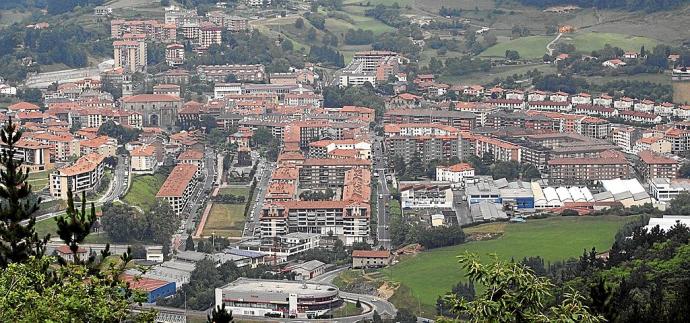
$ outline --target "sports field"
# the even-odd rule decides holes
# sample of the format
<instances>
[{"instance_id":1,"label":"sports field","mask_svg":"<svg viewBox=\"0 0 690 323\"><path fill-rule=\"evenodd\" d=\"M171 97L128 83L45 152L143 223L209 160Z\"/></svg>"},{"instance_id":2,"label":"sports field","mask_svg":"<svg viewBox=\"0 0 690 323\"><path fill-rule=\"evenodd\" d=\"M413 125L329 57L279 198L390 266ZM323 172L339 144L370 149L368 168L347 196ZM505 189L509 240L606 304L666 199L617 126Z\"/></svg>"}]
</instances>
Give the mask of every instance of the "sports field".
<instances>
[{"instance_id":1,"label":"sports field","mask_svg":"<svg viewBox=\"0 0 690 323\"><path fill-rule=\"evenodd\" d=\"M641 47L644 46L648 50L650 50L659 43L655 40L650 38L633 36L629 35L614 33L607 33L585 32L572 35L564 35L561 41L571 43L573 44L578 52L591 53L592 51L601 49L607 44L626 50L639 52Z\"/></svg>"},{"instance_id":2,"label":"sports field","mask_svg":"<svg viewBox=\"0 0 690 323\"><path fill-rule=\"evenodd\" d=\"M527 37L523 37L499 43L487 49L480 54L480 56L489 57L505 57L506 50L517 50L521 58L531 59L542 58L545 53L546 55L546 45L554 39L554 36L529 36Z\"/></svg>"},{"instance_id":3,"label":"sports field","mask_svg":"<svg viewBox=\"0 0 690 323\"><path fill-rule=\"evenodd\" d=\"M229 237L241 237L245 221L244 213L246 204L228 204L214 203L212 207L206 223L202 232L202 236L209 236L213 234L218 236ZM225 188L220 188L219 195L228 195L243 196L247 199L251 198L248 187L229 187Z\"/></svg>"},{"instance_id":4,"label":"sports field","mask_svg":"<svg viewBox=\"0 0 690 323\"><path fill-rule=\"evenodd\" d=\"M466 232L504 232L502 236L493 240L480 241L424 252L403 260L389 269L384 269L383 273L391 280L399 282L410 289L412 297L418 299L424 308L432 308L438 296L446 293L453 285L465 279L455 257L467 251L479 254L484 259L489 259L488 254L495 253L502 259L520 259L530 256L541 256L547 261L557 261L581 255L584 249L590 249L594 246L597 250L602 251L609 249L619 228L625 223L634 219L629 217L608 217L558 217L536 220L529 220L525 223L511 223L491 224L471 228Z\"/></svg>"},{"instance_id":5,"label":"sports field","mask_svg":"<svg viewBox=\"0 0 690 323\"><path fill-rule=\"evenodd\" d=\"M163 174L155 174L153 175L143 175L134 177L129 190L123 199L127 204L140 207L144 210L147 210L155 204L155 197L158 191L164 182L166 178Z\"/></svg>"}]
</instances>

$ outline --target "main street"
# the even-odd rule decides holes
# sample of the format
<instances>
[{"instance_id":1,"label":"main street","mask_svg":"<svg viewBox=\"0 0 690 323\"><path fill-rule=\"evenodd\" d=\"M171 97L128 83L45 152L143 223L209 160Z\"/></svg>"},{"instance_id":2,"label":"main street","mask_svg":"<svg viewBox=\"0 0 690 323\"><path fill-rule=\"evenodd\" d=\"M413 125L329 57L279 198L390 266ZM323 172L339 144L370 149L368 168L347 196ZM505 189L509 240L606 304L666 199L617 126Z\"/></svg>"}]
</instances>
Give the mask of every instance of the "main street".
<instances>
[{"instance_id":1,"label":"main street","mask_svg":"<svg viewBox=\"0 0 690 323\"><path fill-rule=\"evenodd\" d=\"M379 243L382 246L386 249L390 249L389 218L386 206L388 202L390 192L389 192L386 180L386 160L383 149L383 142L381 137L374 137L373 147L374 157L374 173L378 175L377 180L377 235Z\"/></svg>"},{"instance_id":2,"label":"main street","mask_svg":"<svg viewBox=\"0 0 690 323\"><path fill-rule=\"evenodd\" d=\"M258 165L255 176L258 182L256 186L253 204L247 220L245 223L245 228L243 232L243 237L250 237L254 236L257 230L259 222L259 215L261 211L271 176L276 164L273 162L267 162L261 157L256 156Z\"/></svg>"},{"instance_id":3,"label":"main street","mask_svg":"<svg viewBox=\"0 0 690 323\"><path fill-rule=\"evenodd\" d=\"M204 154L204 162L203 173L204 179L200 186L197 186L197 189L191 199L187 206L182 213L187 215L182 228L184 232L191 232L195 229L198 212L200 214L200 209L204 207L210 197L210 192L213 188L215 180L217 163L216 162L216 153L211 147L206 147Z\"/></svg>"}]
</instances>

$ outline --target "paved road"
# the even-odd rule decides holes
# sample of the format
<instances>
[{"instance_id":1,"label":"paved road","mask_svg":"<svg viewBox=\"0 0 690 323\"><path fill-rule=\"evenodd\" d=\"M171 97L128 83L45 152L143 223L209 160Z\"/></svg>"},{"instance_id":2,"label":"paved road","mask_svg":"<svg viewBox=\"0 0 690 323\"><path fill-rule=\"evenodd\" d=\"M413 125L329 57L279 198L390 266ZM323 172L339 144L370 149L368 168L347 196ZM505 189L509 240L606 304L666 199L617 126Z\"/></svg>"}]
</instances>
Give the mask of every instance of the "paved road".
<instances>
[{"instance_id":1,"label":"paved road","mask_svg":"<svg viewBox=\"0 0 690 323\"><path fill-rule=\"evenodd\" d=\"M275 168L276 164L272 162L268 162L258 156L258 161L259 165L255 175L258 181L256 186L255 199L253 202L248 221L245 222L245 228L243 232L243 237L251 237L256 235L259 222L259 215L263 205L267 189L272 173Z\"/></svg>"},{"instance_id":2,"label":"paved road","mask_svg":"<svg viewBox=\"0 0 690 323\"><path fill-rule=\"evenodd\" d=\"M113 177L110 184L109 190L97 201L101 203L111 202L117 200L125 194L127 190L129 183L129 166L130 160L125 156L117 156L118 162L116 167L113 173Z\"/></svg>"},{"instance_id":3,"label":"paved road","mask_svg":"<svg viewBox=\"0 0 690 323\"><path fill-rule=\"evenodd\" d=\"M115 201L125 194L129 185L129 159L123 156L117 156L118 162L116 167L113 173L113 177L105 194L96 201L93 201L95 206L98 207L106 203ZM66 211L59 211L57 212L47 213L36 217L36 222L48 220L58 216L64 215ZM75 206L79 206L80 202L75 202ZM23 221L22 224L26 224L29 221Z\"/></svg>"},{"instance_id":4,"label":"paved road","mask_svg":"<svg viewBox=\"0 0 690 323\"><path fill-rule=\"evenodd\" d=\"M389 216L386 206L387 205L390 193L387 186L386 179L386 159L384 154L383 139L379 137L375 137L373 146L374 150L374 173L378 175L377 182L377 235L379 243L382 246L386 249L390 249Z\"/></svg>"},{"instance_id":5,"label":"paved road","mask_svg":"<svg viewBox=\"0 0 690 323\"><path fill-rule=\"evenodd\" d=\"M389 316L394 317L397 312L395 306L386 300L375 296L361 294L349 293L341 291L340 294L341 297L347 299L355 300L359 299L363 302L368 303L382 316ZM350 267L341 267L336 270L325 273L310 280L310 282L325 284L332 284L333 279L341 273ZM368 314L373 316L373 312Z\"/></svg>"},{"instance_id":6,"label":"paved road","mask_svg":"<svg viewBox=\"0 0 690 323\"><path fill-rule=\"evenodd\" d=\"M214 185L217 165L216 160L216 152L211 148L206 146L204 154L203 180L201 184L197 186L196 190L193 194L188 204L182 212L186 217L181 225L177 235L179 236L180 241L185 241L188 235L193 233L196 227L199 213L203 210L211 195L205 192L210 192Z\"/></svg>"}]
</instances>

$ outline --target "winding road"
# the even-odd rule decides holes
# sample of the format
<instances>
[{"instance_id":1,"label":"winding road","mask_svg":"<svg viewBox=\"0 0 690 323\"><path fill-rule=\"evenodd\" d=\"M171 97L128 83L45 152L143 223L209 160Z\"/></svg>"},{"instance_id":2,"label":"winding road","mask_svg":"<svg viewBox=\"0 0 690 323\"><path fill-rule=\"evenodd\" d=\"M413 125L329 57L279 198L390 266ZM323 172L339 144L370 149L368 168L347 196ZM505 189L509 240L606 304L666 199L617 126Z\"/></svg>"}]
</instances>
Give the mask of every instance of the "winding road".
<instances>
[{"instance_id":1,"label":"winding road","mask_svg":"<svg viewBox=\"0 0 690 323\"><path fill-rule=\"evenodd\" d=\"M551 42L547 44L546 49L549 56L553 55L553 51L556 49L553 47L563 35L562 33L558 33L558 34Z\"/></svg>"}]
</instances>

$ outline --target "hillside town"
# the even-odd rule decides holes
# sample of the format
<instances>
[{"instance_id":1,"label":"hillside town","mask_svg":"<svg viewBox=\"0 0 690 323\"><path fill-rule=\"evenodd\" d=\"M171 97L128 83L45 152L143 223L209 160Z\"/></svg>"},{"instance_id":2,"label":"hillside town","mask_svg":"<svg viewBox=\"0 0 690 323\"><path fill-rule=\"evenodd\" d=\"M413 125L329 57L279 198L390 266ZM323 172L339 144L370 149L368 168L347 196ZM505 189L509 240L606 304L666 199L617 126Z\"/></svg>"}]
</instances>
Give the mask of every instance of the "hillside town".
<instances>
[{"instance_id":1,"label":"hillside town","mask_svg":"<svg viewBox=\"0 0 690 323\"><path fill-rule=\"evenodd\" d=\"M414 295L424 288L400 287L406 276L421 275L420 263L437 248L452 247L510 238L522 226L550 221L594 221L591 228L615 226L603 242L558 240L576 253L543 259L541 250L522 251L509 255L533 274L563 283L635 259L634 235L653 235L646 249L690 227L690 106L690 102L632 87L571 86L567 77L534 71L480 83L450 77L415 54L390 48L358 48L347 56L329 47L326 33L323 48L313 44L307 55L296 40L265 37L266 26L287 16L265 13L271 2L249 0L229 9L223 1L199 8L184 1L159 1L162 14L154 18L122 14L105 2L88 8L88 18L105 27L108 59L93 67L27 73L21 83L0 78L0 125L2 129L2 213L6 203L29 210L25 218L2 216L2 229L25 225L46 241L36 243L54 266L97 264L103 273L108 262L124 264L113 280L123 289L141 293L139 302L123 301L127 313L151 313L154 322L221 321L222 312L242 322L282 320L353 322L431 322L436 316L460 320L470 316L447 309L446 292L470 302L484 292L455 279L435 295ZM682 48L626 50L608 45L615 57L555 51L548 46L540 65L579 75L606 75L648 63L652 54L662 58L664 67L658 75L681 86L690 80ZM318 26L318 3L293 22ZM472 37L485 36L493 30L467 21ZM512 65L508 49L504 58L486 61L490 68ZM548 7L543 13L566 15L580 7ZM22 27L30 33L56 27L45 22ZM576 31L571 25L560 25L554 42ZM592 268L573 267L581 250ZM414 16L412 25L432 25L434 19ZM442 6L443 17L461 14ZM424 47L424 41L410 37L411 43ZM442 270L419 280L433 280ZM687 237L673 241L677 244L687 244ZM0 241L11 235L0 232Z\"/></svg>"}]
</instances>

